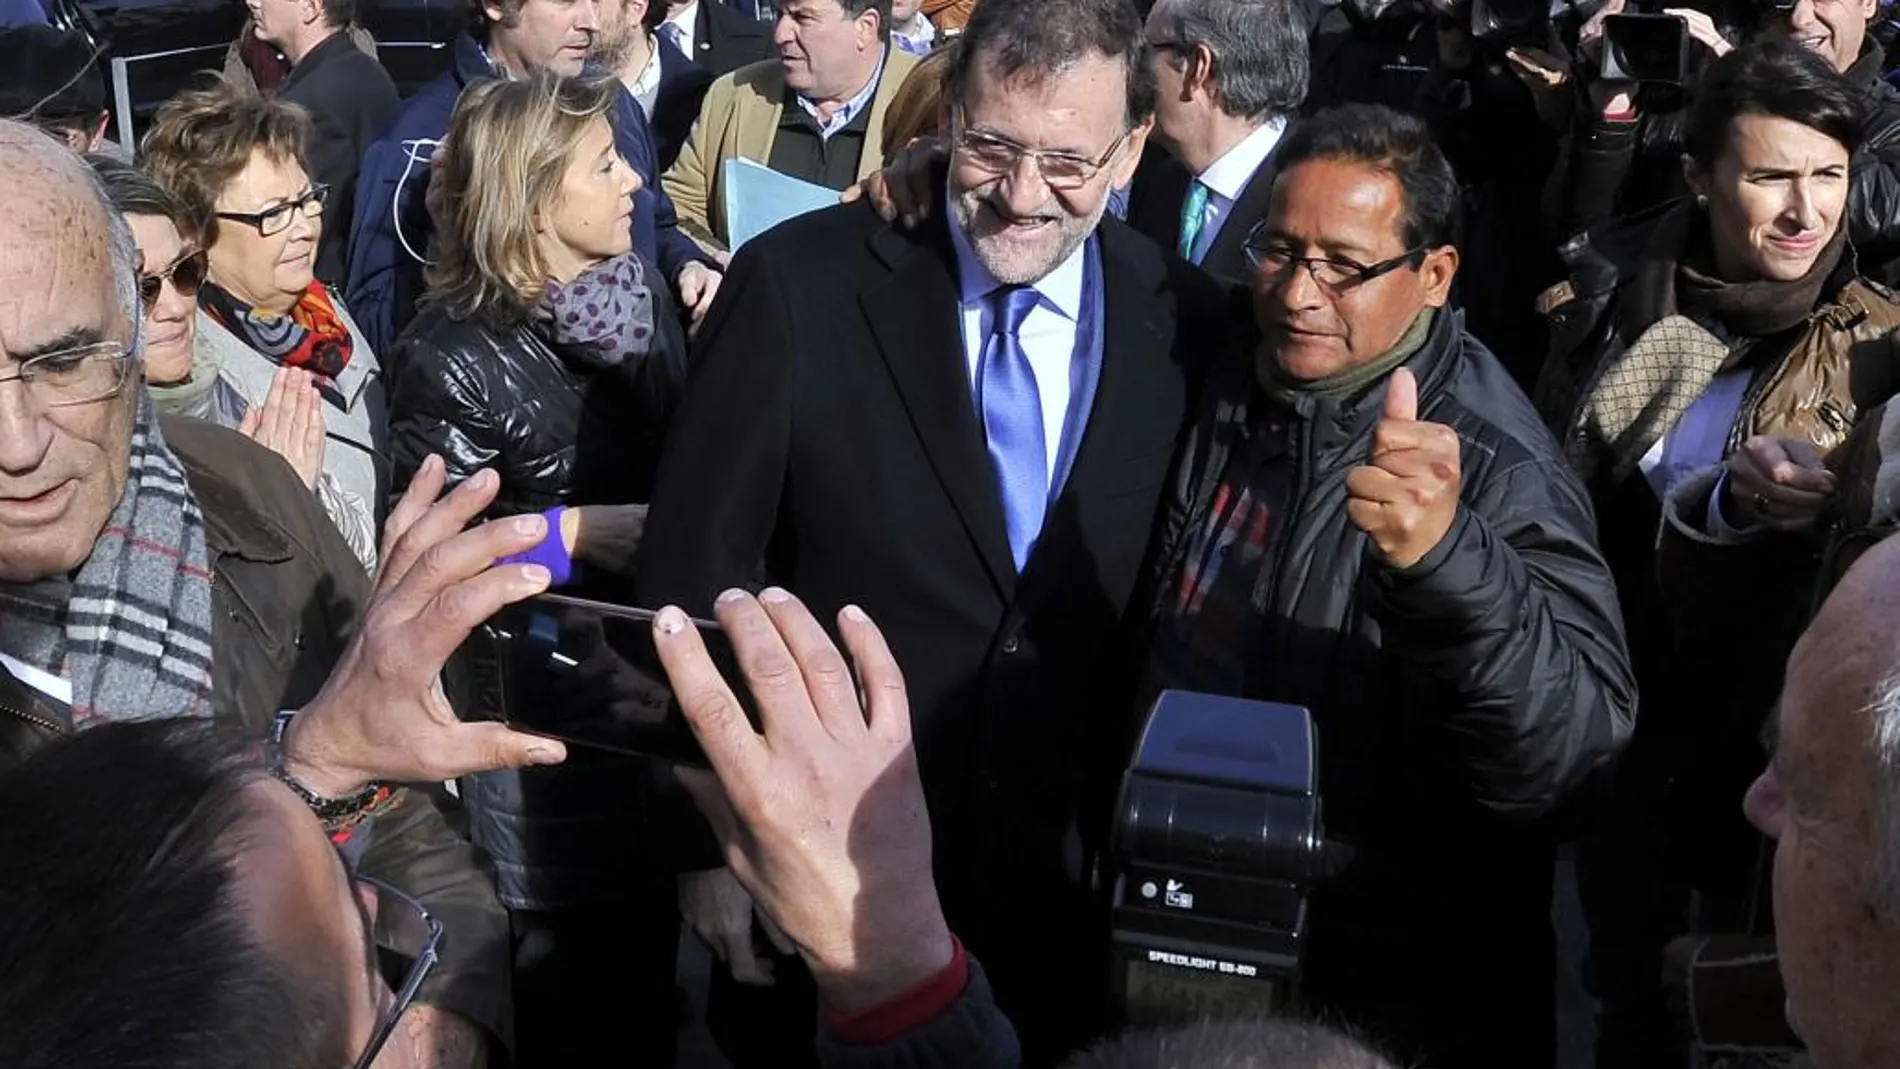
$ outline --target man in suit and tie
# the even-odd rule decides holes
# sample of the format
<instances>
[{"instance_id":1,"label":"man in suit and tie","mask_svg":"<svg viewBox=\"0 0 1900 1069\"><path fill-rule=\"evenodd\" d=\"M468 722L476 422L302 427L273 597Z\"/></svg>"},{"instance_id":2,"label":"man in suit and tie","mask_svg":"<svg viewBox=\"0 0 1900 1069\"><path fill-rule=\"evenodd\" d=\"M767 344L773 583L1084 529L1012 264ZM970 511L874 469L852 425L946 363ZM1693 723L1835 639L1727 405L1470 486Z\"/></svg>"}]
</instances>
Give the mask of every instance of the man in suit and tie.
<instances>
[{"instance_id":1,"label":"man in suit and tie","mask_svg":"<svg viewBox=\"0 0 1900 1069\"><path fill-rule=\"evenodd\" d=\"M772 57L775 53L772 43L772 23L746 13L719 0L674 0L667 4L666 18L656 29L661 37L718 78L750 64Z\"/></svg>"},{"instance_id":2,"label":"man in suit and tie","mask_svg":"<svg viewBox=\"0 0 1900 1069\"><path fill-rule=\"evenodd\" d=\"M1118 676L1128 612L1198 368L1245 312L1224 289L1104 215L1109 193L1135 170L1154 100L1154 72L1139 19L1127 0L983 0L945 84L954 147L927 221L913 231L886 226L866 203L798 217L749 244L733 259L727 294L708 319L659 474L638 569L639 603L708 612L719 591L765 577L794 591L824 619L855 603L877 618L905 672L936 846L938 878L953 927L988 969L1003 1007L1020 1027L1033 1064L1049 1063L1099 1028L1108 932L1085 888L1128 730L1134 679ZM755 973L748 903L728 874L682 878L682 913L735 966ZM786 1015L809 1056L812 1009ZM775 994L785 996L796 970L779 960ZM764 1013L744 1018L755 1036Z\"/></svg>"},{"instance_id":3,"label":"man in suit and tie","mask_svg":"<svg viewBox=\"0 0 1900 1069\"><path fill-rule=\"evenodd\" d=\"M1272 152L1308 91L1308 54L1303 22L1293 0L1158 0L1148 17L1146 32L1154 52L1159 89L1154 139L1168 154L1152 150L1135 177L1127 219L1132 226L1221 279L1245 285L1252 275L1242 249L1251 230L1266 214L1273 182Z\"/></svg>"}]
</instances>

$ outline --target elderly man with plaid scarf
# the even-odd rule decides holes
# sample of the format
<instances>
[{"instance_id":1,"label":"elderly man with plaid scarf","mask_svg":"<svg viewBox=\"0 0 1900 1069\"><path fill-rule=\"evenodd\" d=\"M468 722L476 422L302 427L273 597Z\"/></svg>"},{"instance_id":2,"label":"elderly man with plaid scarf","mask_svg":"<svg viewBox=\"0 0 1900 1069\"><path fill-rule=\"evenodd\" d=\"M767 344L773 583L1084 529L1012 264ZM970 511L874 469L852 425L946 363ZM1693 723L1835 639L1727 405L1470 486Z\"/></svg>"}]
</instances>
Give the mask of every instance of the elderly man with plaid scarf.
<instances>
[{"instance_id":1,"label":"elderly man with plaid scarf","mask_svg":"<svg viewBox=\"0 0 1900 1069\"><path fill-rule=\"evenodd\" d=\"M445 660L477 624L505 604L546 588L546 569L493 564L540 541L546 524L536 516L463 529L492 499L498 481L479 475L442 499L442 465L430 463L388 519L380 573L373 582L285 461L234 432L198 421L158 417L142 385L138 337L138 255L129 230L78 159L32 128L0 120L0 170L10 207L0 215L0 767L9 766L54 736L102 722L207 716L241 725L254 736L271 771L309 804L360 868L424 902L447 926L442 958L399 1037L418 1066L478 1065L490 1041L508 1038L507 920L467 844L454 834L427 795L402 784L431 784L481 769L559 762L559 744L456 720L436 681Z\"/></svg>"}]
</instances>

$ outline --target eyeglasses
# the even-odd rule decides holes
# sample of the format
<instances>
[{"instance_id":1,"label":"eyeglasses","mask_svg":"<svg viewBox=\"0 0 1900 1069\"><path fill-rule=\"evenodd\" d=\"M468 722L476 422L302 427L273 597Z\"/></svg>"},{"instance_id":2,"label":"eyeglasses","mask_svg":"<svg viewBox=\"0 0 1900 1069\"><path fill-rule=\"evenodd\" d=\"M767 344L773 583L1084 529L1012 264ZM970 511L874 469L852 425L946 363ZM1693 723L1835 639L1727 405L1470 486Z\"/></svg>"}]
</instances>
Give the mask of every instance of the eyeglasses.
<instances>
[{"instance_id":1,"label":"eyeglasses","mask_svg":"<svg viewBox=\"0 0 1900 1069\"><path fill-rule=\"evenodd\" d=\"M1014 174L1022 158L1034 160L1043 183L1053 190L1068 191L1082 187L1094 179L1124 145L1133 131L1126 131L1096 160L1064 152L1031 149L1005 138L964 128L960 112L956 118L955 148L974 166L992 175Z\"/></svg>"},{"instance_id":2,"label":"eyeglasses","mask_svg":"<svg viewBox=\"0 0 1900 1069\"><path fill-rule=\"evenodd\" d=\"M37 355L21 362L11 374L0 374L0 383L18 380L30 397L44 407L64 407L91 403L117 394L125 381L134 353L121 343L101 342Z\"/></svg>"},{"instance_id":3,"label":"eyeglasses","mask_svg":"<svg viewBox=\"0 0 1900 1069\"><path fill-rule=\"evenodd\" d=\"M389 1007L380 1017L368 1044L355 1063L355 1069L369 1069L413 1000L420 985L436 964L444 929L442 924L420 903L382 882L359 876L354 879L359 888L367 891L377 904L372 932L379 962L392 957L406 963L406 974Z\"/></svg>"},{"instance_id":4,"label":"eyeglasses","mask_svg":"<svg viewBox=\"0 0 1900 1069\"><path fill-rule=\"evenodd\" d=\"M248 224L258 230L260 236L269 237L282 232L291 224L293 212L301 211L306 219L320 219L330 187L324 184L316 184L300 196L259 212L248 213L232 212L215 212L216 218Z\"/></svg>"},{"instance_id":5,"label":"eyeglasses","mask_svg":"<svg viewBox=\"0 0 1900 1069\"><path fill-rule=\"evenodd\" d=\"M1398 256L1369 265L1362 265L1352 261L1322 257L1302 257L1294 255L1292 249L1284 244L1263 242L1250 236L1243 248L1248 261L1266 283L1277 286L1289 281L1297 267L1305 267L1319 287L1330 295L1336 296L1403 267L1417 265L1432 246L1423 244L1412 248Z\"/></svg>"},{"instance_id":6,"label":"eyeglasses","mask_svg":"<svg viewBox=\"0 0 1900 1069\"><path fill-rule=\"evenodd\" d=\"M141 274L139 281L139 291L144 310L147 315L152 313L161 294L163 286L168 280L179 294L188 299L194 299L206 277L208 262L206 254L200 251L180 258L162 273L154 274Z\"/></svg>"}]
</instances>

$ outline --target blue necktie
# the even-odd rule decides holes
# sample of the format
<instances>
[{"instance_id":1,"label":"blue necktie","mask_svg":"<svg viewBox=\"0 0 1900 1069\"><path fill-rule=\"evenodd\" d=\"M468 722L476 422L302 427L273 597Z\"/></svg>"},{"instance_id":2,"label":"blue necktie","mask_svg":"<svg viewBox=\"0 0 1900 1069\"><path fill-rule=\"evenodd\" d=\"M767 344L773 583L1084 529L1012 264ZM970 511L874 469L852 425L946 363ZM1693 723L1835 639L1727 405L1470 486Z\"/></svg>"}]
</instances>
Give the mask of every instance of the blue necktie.
<instances>
[{"instance_id":1,"label":"blue necktie","mask_svg":"<svg viewBox=\"0 0 1900 1069\"><path fill-rule=\"evenodd\" d=\"M977 390L989 452L1001 491L1010 546L1019 574L1033 549L1046 513L1048 491L1047 452L1039 393L1034 373L1018 335L1023 323L1040 300L1036 290L1024 287L1004 287L992 293L993 329L978 369Z\"/></svg>"},{"instance_id":2,"label":"blue necktie","mask_svg":"<svg viewBox=\"0 0 1900 1069\"><path fill-rule=\"evenodd\" d=\"M683 51L683 31L680 26L672 22L662 21L657 29L659 36L668 43Z\"/></svg>"}]
</instances>

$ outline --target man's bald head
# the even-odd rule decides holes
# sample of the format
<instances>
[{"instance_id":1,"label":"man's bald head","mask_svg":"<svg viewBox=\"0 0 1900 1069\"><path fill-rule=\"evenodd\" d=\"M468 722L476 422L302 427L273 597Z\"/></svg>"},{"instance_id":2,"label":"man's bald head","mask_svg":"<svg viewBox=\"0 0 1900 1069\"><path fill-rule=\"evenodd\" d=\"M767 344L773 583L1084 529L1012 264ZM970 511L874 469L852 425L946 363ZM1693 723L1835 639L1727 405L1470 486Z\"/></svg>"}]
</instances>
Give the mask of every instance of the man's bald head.
<instances>
[{"instance_id":1,"label":"man's bald head","mask_svg":"<svg viewBox=\"0 0 1900 1069\"><path fill-rule=\"evenodd\" d=\"M1855 563L1824 604L1790 659L1790 679L1797 672L1818 682L1828 696L1826 707L1857 711L1855 730L1861 734L1873 788L1872 796L1876 857L1873 871L1875 899L1893 922L1900 926L1900 539L1889 538L1873 547ZM1844 769L1842 779L1854 782Z\"/></svg>"},{"instance_id":2,"label":"man's bald head","mask_svg":"<svg viewBox=\"0 0 1900 1069\"><path fill-rule=\"evenodd\" d=\"M138 323L137 274L139 267L137 247L128 225L112 207L95 174L66 146L32 125L0 118L0 176L12 194L7 212L0 213L0 242L21 243L26 249L64 245L87 254L81 267L91 267L91 252L102 258L111 295L132 324Z\"/></svg>"},{"instance_id":3,"label":"man's bald head","mask_svg":"<svg viewBox=\"0 0 1900 1069\"><path fill-rule=\"evenodd\" d=\"M1890 1027L1892 991L1900 990L1900 640L1900 538L1889 539L1866 553L1834 590L1791 656L1768 768L1751 788L1744 806L1752 822L1774 841L1773 889L1778 959L1788 993L1789 1017L1821 1069L1872 1069L1900 1064L1900 1036Z\"/></svg>"},{"instance_id":4,"label":"man's bald head","mask_svg":"<svg viewBox=\"0 0 1900 1069\"><path fill-rule=\"evenodd\" d=\"M138 355L138 254L129 225L111 206L92 171L38 130L0 120L0 186L10 193L7 210L0 214L0 366L9 376L0 382L0 582L23 583L73 572L89 557L128 483L136 410L144 389ZM54 384L63 372L119 385L111 394L64 400ZM26 367L30 361L47 373L43 378Z\"/></svg>"}]
</instances>

